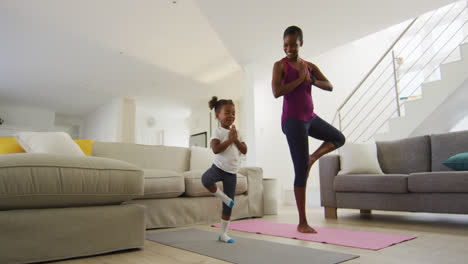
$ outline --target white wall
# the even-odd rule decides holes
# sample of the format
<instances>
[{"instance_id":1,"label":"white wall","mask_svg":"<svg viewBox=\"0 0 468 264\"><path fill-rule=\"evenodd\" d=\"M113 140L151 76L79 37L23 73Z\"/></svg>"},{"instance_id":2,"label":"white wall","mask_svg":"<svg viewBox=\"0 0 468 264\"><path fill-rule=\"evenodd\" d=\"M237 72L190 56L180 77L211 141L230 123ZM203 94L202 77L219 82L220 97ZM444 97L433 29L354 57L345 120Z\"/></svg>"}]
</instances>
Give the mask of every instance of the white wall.
<instances>
[{"instance_id":1,"label":"white wall","mask_svg":"<svg viewBox=\"0 0 468 264\"><path fill-rule=\"evenodd\" d=\"M4 120L4 124L0 126L0 136L12 136L16 133L24 131L62 131L66 132L76 139L79 138L79 125L80 121L76 118L68 117L70 119L66 121L66 116L58 114L51 110L43 108L24 105L15 103L16 104L8 103L0 103L0 117Z\"/></svg>"},{"instance_id":2,"label":"white wall","mask_svg":"<svg viewBox=\"0 0 468 264\"><path fill-rule=\"evenodd\" d=\"M25 105L0 102L0 116L4 121L3 127L11 127L28 129L35 130L48 130L54 127L55 112L47 109L37 107L33 107Z\"/></svg>"},{"instance_id":3,"label":"white wall","mask_svg":"<svg viewBox=\"0 0 468 264\"><path fill-rule=\"evenodd\" d=\"M208 106L208 99L206 103L202 103L196 106L192 106L189 120L189 125L190 135L200 133L207 132L208 141L211 136L211 128L212 127L216 127L216 121L214 117L214 112L211 111ZM210 117L211 119L211 127L210 128Z\"/></svg>"},{"instance_id":4,"label":"white wall","mask_svg":"<svg viewBox=\"0 0 468 264\"><path fill-rule=\"evenodd\" d=\"M87 115L85 119L83 133L82 138L96 141L107 142L120 142L122 137L122 126L123 104L123 98L116 98L111 100L107 104L103 105L91 113Z\"/></svg>"},{"instance_id":5,"label":"white wall","mask_svg":"<svg viewBox=\"0 0 468 264\"><path fill-rule=\"evenodd\" d=\"M282 98L276 99L272 96L271 83L272 68L274 61L266 62L258 62L244 66L246 77L245 106L248 142L256 149L250 147L250 151L254 153L254 157L248 155L248 163L263 167L265 178L278 178L283 191L283 196L286 200L293 199L291 192L293 188L294 175L293 166L286 139L281 129ZM331 122L336 111L339 106L376 62L393 41L399 30L391 29L376 34L332 50L316 58L305 58L318 66L334 86L334 91L330 93L314 87L312 92L316 113L326 121ZM312 169L307 188L318 189L318 162ZM309 147L311 153L323 142L310 138ZM314 47L305 45L303 51ZM279 53L277 60L284 55Z\"/></svg>"},{"instance_id":6,"label":"white wall","mask_svg":"<svg viewBox=\"0 0 468 264\"><path fill-rule=\"evenodd\" d=\"M189 118L190 112L188 108L180 105L172 104L166 105L152 104L136 102L135 136L136 142L138 144L154 145L161 144L168 146L189 147L189 134L190 136ZM149 118L154 119L154 123L151 127L148 123ZM163 135L163 142L159 142L159 136Z\"/></svg>"},{"instance_id":7,"label":"white wall","mask_svg":"<svg viewBox=\"0 0 468 264\"><path fill-rule=\"evenodd\" d=\"M81 135L83 134L82 130L84 129L84 117L79 116L62 114L58 113L55 113L55 129L59 131L64 131L70 134L70 136L74 139L81 139Z\"/></svg>"},{"instance_id":8,"label":"white wall","mask_svg":"<svg viewBox=\"0 0 468 264\"><path fill-rule=\"evenodd\" d=\"M124 130L122 124L124 108L123 99L113 99L110 101L84 117L61 114L48 109L34 107L18 104L0 103L0 117L5 120L4 124L0 127L2 136L9 136L21 131L63 131L69 133L74 139L89 139L99 141L120 142ZM131 131L135 130L132 126Z\"/></svg>"}]
</instances>

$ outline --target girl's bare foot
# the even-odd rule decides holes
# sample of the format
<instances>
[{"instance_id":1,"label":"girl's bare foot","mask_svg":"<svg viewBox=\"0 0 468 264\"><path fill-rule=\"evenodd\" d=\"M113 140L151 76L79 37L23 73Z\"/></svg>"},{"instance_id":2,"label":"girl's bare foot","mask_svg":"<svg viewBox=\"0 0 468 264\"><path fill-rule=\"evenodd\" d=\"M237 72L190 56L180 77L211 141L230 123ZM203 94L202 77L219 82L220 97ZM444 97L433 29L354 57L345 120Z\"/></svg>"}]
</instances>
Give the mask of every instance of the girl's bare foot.
<instances>
[{"instance_id":1,"label":"girl's bare foot","mask_svg":"<svg viewBox=\"0 0 468 264\"><path fill-rule=\"evenodd\" d=\"M317 231L316 231L306 223L302 224L299 224L297 228L298 231L302 233L317 233Z\"/></svg>"}]
</instances>

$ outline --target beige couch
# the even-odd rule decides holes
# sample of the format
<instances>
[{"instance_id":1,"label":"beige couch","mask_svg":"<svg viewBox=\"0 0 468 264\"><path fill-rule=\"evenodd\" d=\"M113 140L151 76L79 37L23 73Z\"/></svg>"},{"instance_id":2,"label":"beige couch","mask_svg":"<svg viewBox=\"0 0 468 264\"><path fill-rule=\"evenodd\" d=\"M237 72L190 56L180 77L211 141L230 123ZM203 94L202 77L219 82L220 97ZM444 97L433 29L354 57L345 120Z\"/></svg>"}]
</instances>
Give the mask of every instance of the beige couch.
<instances>
[{"instance_id":1,"label":"beige couch","mask_svg":"<svg viewBox=\"0 0 468 264\"><path fill-rule=\"evenodd\" d=\"M141 145L120 143L108 143L94 142L92 157L67 157L48 154L18 154L0 155L0 263L20 263L44 261L91 255L132 248L143 248L145 228L170 227L213 222L219 220L221 209L220 201L205 191L200 182L202 171L189 171L190 157L190 149L186 148ZM232 219L263 216L263 203L262 170L258 168L242 168L238 176L238 185Z\"/></svg>"},{"instance_id":2,"label":"beige couch","mask_svg":"<svg viewBox=\"0 0 468 264\"><path fill-rule=\"evenodd\" d=\"M135 165L144 170L144 196L140 198L127 202L127 204L145 205L147 214L146 221L147 228L174 227L195 224L202 224L211 223L220 219L222 204L219 199L211 195L203 186L201 182L201 177L205 169L190 170L191 152L189 148L141 145L124 143L109 143L95 142L93 148L93 156L115 159L125 161ZM251 217L260 217L264 215L263 208L263 187L262 183L263 173L261 168L248 167L240 169L238 174L235 203L232 214L232 219L237 219ZM209 159L206 164L212 164Z\"/></svg>"}]
</instances>

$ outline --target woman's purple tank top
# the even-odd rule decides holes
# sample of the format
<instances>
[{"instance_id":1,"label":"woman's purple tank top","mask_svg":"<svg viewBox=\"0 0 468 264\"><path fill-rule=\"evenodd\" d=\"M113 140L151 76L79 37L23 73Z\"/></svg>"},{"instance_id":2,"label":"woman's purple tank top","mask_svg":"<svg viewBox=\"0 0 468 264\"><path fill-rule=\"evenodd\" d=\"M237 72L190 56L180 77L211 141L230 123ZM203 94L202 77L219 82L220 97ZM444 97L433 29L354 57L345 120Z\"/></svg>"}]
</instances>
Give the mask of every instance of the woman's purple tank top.
<instances>
[{"instance_id":1,"label":"woman's purple tank top","mask_svg":"<svg viewBox=\"0 0 468 264\"><path fill-rule=\"evenodd\" d=\"M289 94L283 96L283 109L281 121L282 125L289 119L293 119L306 122L310 121L317 115L313 112L314 108L311 93L311 85L305 81L289 93ZM288 62L286 58L282 58L285 65L285 72L284 79L282 85L289 83L296 80L299 76L299 70L293 66ZM309 67L309 74L312 75L312 74Z\"/></svg>"}]
</instances>

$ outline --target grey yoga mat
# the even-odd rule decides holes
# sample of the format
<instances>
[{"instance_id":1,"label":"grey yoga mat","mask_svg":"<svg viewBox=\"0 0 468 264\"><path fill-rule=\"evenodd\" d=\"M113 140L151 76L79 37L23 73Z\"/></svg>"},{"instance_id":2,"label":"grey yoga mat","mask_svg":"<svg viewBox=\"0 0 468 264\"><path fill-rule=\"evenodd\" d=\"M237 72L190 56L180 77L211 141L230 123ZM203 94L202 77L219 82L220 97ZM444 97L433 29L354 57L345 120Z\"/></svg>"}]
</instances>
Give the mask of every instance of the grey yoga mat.
<instances>
[{"instance_id":1,"label":"grey yoga mat","mask_svg":"<svg viewBox=\"0 0 468 264\"><path fill-rule=\"evenodd\" d=\"M194 229L181 229L183 230L156 232L147 232L145 237L149 240L170 246L207 256L233 263L252 264L264 263L275 264L301 263L314 264L333 264L342 262L359 257L359 256L298 246L289 245L266 241L232 236L231 237L235 239L235 243L231 244L217 241L219 233Z\"/></svg>"}]
</instances>

